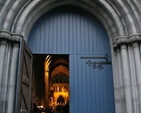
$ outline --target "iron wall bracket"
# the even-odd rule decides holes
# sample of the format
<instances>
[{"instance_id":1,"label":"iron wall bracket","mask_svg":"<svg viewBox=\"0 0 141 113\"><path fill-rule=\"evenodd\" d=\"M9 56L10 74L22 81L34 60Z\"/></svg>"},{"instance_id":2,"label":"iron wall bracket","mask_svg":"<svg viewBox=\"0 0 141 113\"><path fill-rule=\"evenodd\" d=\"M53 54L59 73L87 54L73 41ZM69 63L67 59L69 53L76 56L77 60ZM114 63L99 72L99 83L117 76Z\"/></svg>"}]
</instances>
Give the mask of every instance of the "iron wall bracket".
<instances>
[{"instance_id":1,"label":"iron wall bracket","mask_svg":"<svg viewBox=\"0 0 141 113\"><path fill-rule=\"evenodd\" d=\"M82 59L89 59L86 63L88 65L93 67L93 69L99 68L100 70L104 69L103 65L109 65L112 63L108 61L108 55L107 54L104 56L91 56L93 57L86 56L79 57ZM105 61L96 62L92 62L90 59L105 59Z\"/></svg>"}]
</instances>

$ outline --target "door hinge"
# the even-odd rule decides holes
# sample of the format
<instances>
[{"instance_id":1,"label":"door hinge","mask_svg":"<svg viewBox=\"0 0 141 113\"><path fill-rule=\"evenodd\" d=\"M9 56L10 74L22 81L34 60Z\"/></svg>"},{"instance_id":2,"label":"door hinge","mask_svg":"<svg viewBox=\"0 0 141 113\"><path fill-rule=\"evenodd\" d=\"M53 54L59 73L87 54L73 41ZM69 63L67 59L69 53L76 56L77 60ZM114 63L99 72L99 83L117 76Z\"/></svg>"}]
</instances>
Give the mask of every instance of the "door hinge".
<instances>
[{"instance_id":1,"label":"door hinge","mask_svg":"<svg viewBox=\"0 0 141 113\"><path fill-rule=\"evenodd\" d=\"M93 69L99 68L100 70L104 69L103 65L108 65L112 63L108 61L108 55L106 53L105 56L81 56L80 58L82 59L89 59L86 63L88 66L92 66ZM91 61L90 59L97 59L98 61ZM105 59L105 61L103 61L102 59ZM98 59L101 59L101 60L98 60Z\"/></svg>"}]
</instances>

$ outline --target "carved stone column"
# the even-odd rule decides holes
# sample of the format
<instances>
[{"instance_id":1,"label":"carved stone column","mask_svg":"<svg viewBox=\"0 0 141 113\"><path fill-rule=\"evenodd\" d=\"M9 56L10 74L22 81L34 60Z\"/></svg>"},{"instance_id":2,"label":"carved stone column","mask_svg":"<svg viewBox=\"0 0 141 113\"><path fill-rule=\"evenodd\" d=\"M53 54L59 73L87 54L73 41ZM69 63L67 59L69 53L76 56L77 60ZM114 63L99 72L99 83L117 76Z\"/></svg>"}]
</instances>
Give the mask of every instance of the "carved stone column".
<instances>
[{"instance_id":1,"label":"carved stone column","mask_svg":"<svg viewBox=\"0 0 141 113\"><path fill-rule=\"evenodd\" d=\"M46 103L50 100L48 100L49 94L48 96L49 90L49 70L47 70L49 69L45 70L45 106L48 107L48 103Z\"/></svg>"},{"instance_id":2,"label":"carved stone column","mask_svg":"<svg viewBox=\"0 0 141 113\"><path fill-rule=\"evenodd\" d=\"M124 107L125 103L124 98L125 98L124 89L123 90L124 86L123 81L123 77L121 63L121 52L119 47L117 47L116 50L117 54L117 58L118 64L117 63L118 67L118 73L119 75L115 78L117 78L116 82L117 81L118 92L117 93L119 99L118 100L119 106L118 104L117 112L115 113L125 113L125 105Z\"/></svg>"},{"instance_id":3,"label":"carved stone column","mask_svg":"<svg viewBox=\"0 0 141 113\"><path fill-rule=\"evenodd\" d=\"M122 44L121 47L121 51L122 65L123 72L124 86L125 94L126 108L126 113L133 113L132 106L133 106L132 103L132 96L131 87L132 87L130 74L129 63L127 51L127 48L125 44Z\"/></svg>"},{"instance_id":4,"label":"carved stone column","mask_svg":"<svg viewBox=\"0 0 141 113\"><path fill-rule=\"evenodd\" d=\"M7 47L7 41L5 40L1 40L0 43L0 112L4 111L3 110L3 107L4 109L7 103L8 103L6 97L6 93L4 93L8 90L7 89L6 85L8 81L6 79L8 78L7 73L7 67L6 69L7 64L6 66L7 61L5 60L3 60L7 57L6 53Z\"/></svg>"},{"instance_id":5,"label":"carved stone column","mask_svg":"<svg viewBox=\"0 0 141 113\"><path fill-rule=\"evenodd\" d=\"M132 44L133 48L134 57L135 71L137 83L137 88L138 96L139 106L138 104L139 108L139 113L141 112L141 96L140 98L141 92L141 57L139 47L139 43L141 40L141 35L134 35L129 37L129 42Z\"/></svg>"},{"instance_id":6,"label":"carved stone column","mask_svg":"<svg viewBox=\"0 0 141 113\"><path fill-rule=\"evenodd\" d=\"M2 82L3 81L2 78L3 78L4 71L3 71L5 66L4 66L5 52L6 52L6 44L7 44L7 40L0 40L0 86L2 86ZM2 90L0 89L0 97L1 97L2 94ZM0 102L2 98L0 98ZM0 88L1 88L1 87Z\"/></svg>"},{"instance_id":7,"label":"carved stone column","mask_svg":"<svg viewBox=\"0 0 141 113\"><path fill-rule=\"evenodd\" d=\"M122 70L123 81L124 85L123 86L124 91L123 91L125 96L126 97L122 96L125 100L125 104L122 106L125 106L125 113L140 113L141 111L141 96L140 98L141 92L141 55L140 48L141 36L140 34L136 34L128 37L121 37L117 38L116 42L114 44L114 49L116 49L118 61L121 57L121 63L118 63L119 67L122 67L117 69ZM123 111L118 110L117 109L118 113L123 112ZM118 77L122 78L120 75L120 70L119 73ZM120 84L120 78L118 83Z\"/></svg>"},{"instance_id":8,"label":"carved stone column","mask_svg":"<svg viewBox=\"0 0 141 113\"><path fill-rule=\"evenodd\" d=\"M0 112L3 113L13 113L14 111L15 93L16 84L17 68L19 52L20 40L21 37L22 39L22 36L17 34L11 34L10 32L6 31L0 31L0 81L1 85L0 90Z\"/></svg>"},{"instance_id":9,"label":"carved stone column","mask_svg":"<svg viewBox=\"0 0 141 113\"><path fill-rule=\"evenodd\" d=\"M121 68L118 68L123 70L119 70L122 71L123 80L123 84L124 92L125 97L122 98L125 100L125 104L123 103L122 102L120 103L125 105L121 105L124 106L123 109L125 106L125 113L133 113L132 97L132 89L131 85L132 87L131 80L130 71L129 62L128 53L128 49L127 47L128 41L127 37L121 37L117 39L116 43L117 45L120 49L120 53L121 54L117 53L118 55L118 59L121 58L121 63L119 62L120 65L118 66ZM119 74L122 74L120 72L119 72ZM121 75L118 75L121 77L122 79ZM119 78L119 82L120 84L120 80ZM119 109L118 111L120 111ZM121 112L123 112L122 110Z\"/></svg>"}]
</instances>

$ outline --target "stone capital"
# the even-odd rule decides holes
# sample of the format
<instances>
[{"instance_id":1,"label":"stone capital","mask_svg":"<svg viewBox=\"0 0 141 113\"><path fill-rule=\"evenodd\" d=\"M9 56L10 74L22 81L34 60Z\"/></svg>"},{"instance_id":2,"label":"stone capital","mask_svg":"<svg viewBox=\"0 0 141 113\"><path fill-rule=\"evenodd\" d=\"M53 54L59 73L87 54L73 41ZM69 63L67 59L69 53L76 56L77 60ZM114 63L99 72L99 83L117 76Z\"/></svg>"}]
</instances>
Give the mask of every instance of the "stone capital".
<instances>
[{"instance_id":1,"label":"stone capital","mask_svg":"<svg viewBox=\"0 0 141 113\"><path fill-rule=\"evenodd\" d=\"M125 45L124 44L126 45L128 42L128 37L126 36L120 36L120 38L119 36L113 44L114 49L118 48L120 44L121 45Z\"/></svg>"},{"instance_id":2,"label":"stone capital","mask_svg":"<svg viewBox=\"0 0 141 113\"><path fill-rule=\"evenodd\" d=\"M122 45L125 45L130 43L131 45L131 43L140 42L141 40L141 34L132 34L134 35L126 36L122 36L118 37L114 43L113 42L113 47L116 48Z\"/></svg>"},{"instance_id":3,"label":"stone capital","mask_svg":"<svg viewBox=\"0 0 141 113\"><path fill-rule=\"evenodd\" d=\"M13 41L15 41L19 42L22 37L23 39L23 36L19 34L14 34L13 32L13 34L8 31L1 30L0 33L0 39L5 39Z\"/></svg>"},{"instance_id":4,"label":"stone capital","mask_svg":"<svg viewBox=\"0 0 141 113\"><path fill-rule=\"evenodd\" d=\"M134 42L138 42L141 41L141 34L137 34L133 35L130 35L128 39L130 43Z\"/></svg>"},{"instance_id":5,"label":"stone capital","mask_svg":"<svg viewBox=\"0 0 141 113\"><path fill-rule=\"evenodd\" d=\"M124 37L118 37L116 40L117 45L123 44L127 44L128 42L128 37L126 36L122 36Z\"/></svg>"},{"instance_id":6,"label":"stone capital","mask_svg":"<svg viewBox=\"0 0 141 113\"><path fill-rule=\"evenodd\" d=\"M12 37L11 38L11 33L7 31L0 31L0 38L9 39L9 41Z\"/></svg>"}]
</instances>

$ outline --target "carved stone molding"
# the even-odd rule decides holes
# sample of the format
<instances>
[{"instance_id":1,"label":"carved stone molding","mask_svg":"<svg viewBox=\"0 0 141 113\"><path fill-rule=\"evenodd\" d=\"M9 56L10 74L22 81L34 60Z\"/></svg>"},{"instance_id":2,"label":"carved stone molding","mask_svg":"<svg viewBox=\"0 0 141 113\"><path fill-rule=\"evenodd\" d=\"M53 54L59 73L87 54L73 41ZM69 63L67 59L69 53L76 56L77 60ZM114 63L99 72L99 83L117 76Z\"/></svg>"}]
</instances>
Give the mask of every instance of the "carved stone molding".
<instances>
[{"instance_id":1,"label":"carved stone molding","mask_svg":"<svg viewBox=\"0 0 141 113\"><path fill-rule=\"evenodd\" d=\"M127 44L135 42L140 42L141 40L141 34L133 34L135 35L131 35L127 37L128 36L122 36L117 38L115 42L113 43L113 47L116 48L122 44Z\"/></svg>"},{"instance_id":2,"label":"carved stone molding","mask_svg":"<svg viewBox=\"0 0 141 113\"><path fill-rule=\"evenodd\" d=\"M139 35L133 35L129 36L129 42L131 43L132 42L136 42L141 41L141 34L137 34Z\"/></svg>"},{"instance_id":3,"label":"carved stone molding","mask_svg":"<svg viewBox=\"0 0 141 113\"><path fill-rule=\"evenodd\" d=\"M9 40L11 39L11 33L7 31L0 31L0 38L10 39Z\"/></svg>"},{"instance_id":4,"label":"carved stone molding","mask_svg":"<svg viewBox=\"0 0 141 113\"><path fill-rule=\"evenodd\" d=\"M120 45L123 44L127 44L128 42L128 37L126 36L120 36L120 38L119 36L113 44L113 47L116 48Z\"/></svg>"},{"instance_id":5,"label":"carved stone molding","mask_svg":"<svg viewBox=\"0 0 141 113\"><path fill-rule=\"evenodd\" d=\"M114 41L113 46L114 49L118 47L117 43L115 42Z\"/></svg>"},{"instance_id":6,"label":"carved stone molding","mask_svg":"<svg viewBox=\"0 0 141 113\"><path fill-rule=\"evenodd\" d=\"M18 34L12 34L12 40L15 41L20 41L21 38L23 38L23 36Z\"/></svg>"},{"instance_id":7,"label":"carved stone molding","mask_svg":"<svg viewBox=\"0 0 141 113\"><path fill-rule=\"evenodd\" d=\"M2 30L4 31L0 31L0 40L1 38L13 41L18 41L19 42L22 37L23 39L23 36L19 34L13 34L7 31L6 31Z\"/></svg>"},{"instance_id":8,"label":"carved stone molding","mask_svg":"<svg viewBox=\"0 0 141 113\"><path fill-rule=\"evenodd\" d=\"M117 45L125 43L128 43L128 37L124 36L126 37L121 37L117 38L117 40L116 41Z\"/></svg>"}]
</instances>

